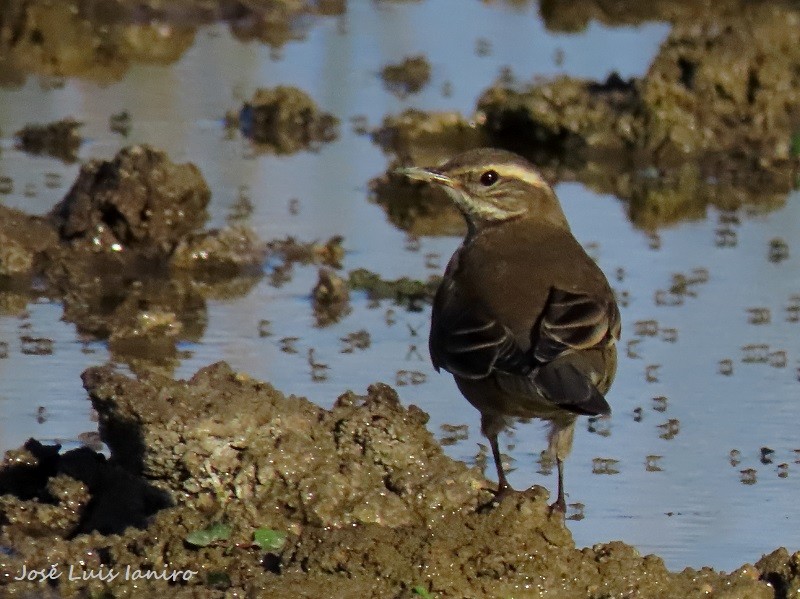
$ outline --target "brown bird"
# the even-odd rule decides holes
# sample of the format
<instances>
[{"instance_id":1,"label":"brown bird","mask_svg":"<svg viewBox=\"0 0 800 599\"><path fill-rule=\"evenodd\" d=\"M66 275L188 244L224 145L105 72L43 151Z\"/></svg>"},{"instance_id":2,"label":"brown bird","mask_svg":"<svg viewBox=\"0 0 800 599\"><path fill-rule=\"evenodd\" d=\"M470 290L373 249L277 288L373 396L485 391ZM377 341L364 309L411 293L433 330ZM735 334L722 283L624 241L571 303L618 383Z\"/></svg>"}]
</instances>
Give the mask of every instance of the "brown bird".
<instances>
[{"instance_id":1,"label":"brown bird","mask_svg":"<svg viewBox=\"0 0 800 599\"><path fill-rule=\"evenodd\" d=\"M465 217L468 231L462 244L452 256L434 300L429 345L433 366L451 372L463 396L480 411L482 432L489 440L497 470L498 490L495 502L513 491L506 478L498 445L498 433L517 419L539 418L550 422L549 453L557 459L558 493L553 508L564 512L563 462L571 448L577 415L609 415L610 408L604 396L611 386L617 368L616 343L620 334L620 314L607 279L572 234L557 197L532 164L520 156L506 151L486 148L464 152L437 168L408 167L397 171L411 178L441 186Z\"/></svg>"}]
</instances>

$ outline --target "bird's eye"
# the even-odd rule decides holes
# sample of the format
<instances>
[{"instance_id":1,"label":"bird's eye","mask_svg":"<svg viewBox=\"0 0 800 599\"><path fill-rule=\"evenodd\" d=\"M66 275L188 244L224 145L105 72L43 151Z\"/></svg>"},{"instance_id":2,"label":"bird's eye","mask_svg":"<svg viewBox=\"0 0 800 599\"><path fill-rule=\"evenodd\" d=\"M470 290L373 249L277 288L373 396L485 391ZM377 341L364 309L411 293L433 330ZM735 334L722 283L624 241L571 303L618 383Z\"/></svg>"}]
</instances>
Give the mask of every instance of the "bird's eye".
<instances>
[{"instance_id":1,"label":"bird's eye","mask_svg":"<svg viewBox=\"0 0 800 599\"><path fill-rule=\"evenodd\" d=\"M494 170L488 170L483 172L479 179L481 184L488 187L496 183L499 178L498 173Z\"/></svg>"}]
</instances>

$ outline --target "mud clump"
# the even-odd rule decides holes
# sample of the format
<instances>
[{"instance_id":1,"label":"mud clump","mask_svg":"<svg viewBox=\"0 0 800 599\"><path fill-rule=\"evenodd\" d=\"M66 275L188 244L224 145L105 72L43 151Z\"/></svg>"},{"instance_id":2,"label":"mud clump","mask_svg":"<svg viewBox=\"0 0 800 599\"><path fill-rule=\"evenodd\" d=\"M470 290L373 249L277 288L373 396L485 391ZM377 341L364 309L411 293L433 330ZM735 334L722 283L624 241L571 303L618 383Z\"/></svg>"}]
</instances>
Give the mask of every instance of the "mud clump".
<instances>
[{"instance_id":1,"label":"mud clump","mask_svg":"<svg viewBox=\"0 0 800 599\"><path fill-rule=\"evenodd\" d=\"M93 160L82 167L77 179L64 199L52 209L50 216L62 239L72 246L93 252L118 252L124 250L145 248L165 255L170 254L182 238L200 228L207 219L206 207L210 199L210 192L198 169L192 164L175 165L165 154L148 146L132 146L123 149L110 161Z\"/></svg>"},{"instance_id":2,"label":"mud clump","mask_svg":"<svg viewBox=\"0 0 800 599\"><path fill-rule=\"evenodd\" d=\"M338 136L338 119L332 115L321 111L307 94L298 88L286 86L258 89L251 100L245 103L236 117L228 117L235 120L244 135L269 150L279 154L289 154L305 149L318 149L321 144L332 141Z\"/></svg>"},{"instance_id":3,"label":"mud clump","mask_svg":"<svg viewBox=\"0 0 800 599\"><path fill-rule=\"evenodd\" d=\"M550 516L546 493L540 486L512 497L492 510L478 509L491 498L480 471L446 457L425 426L428 416L413 406L405 408L394 390L383 384L372 385L365 396L348 391L328 411L294 395L289 397L220 363L201 369L189 381L175 381L154 373L135 381L106 367L89 368L82 379L100 419L100 434L112 451L108 461L85 448L64 454L32 442L8 455L0 471L0 582L5 596L30 596L48 588L55 596L128 596L163 593L178 597L253 594L268 588L275 597L409 597L416 587L440 597L590 597L631 594L651 598L688 597L773 598L776 590L759 578L794 589L799 558L780 550L758 563L725 575L706 569L669 573L660 558L641 555L619 541L577 550L561 518ZM47 588L41 581L13 580L23 569L48 569L54 563L84 572L112 569L121 576L103 580L61 576ZM194 572L177 585L161 579L126 580L123 573L131 571ZM187 543L187 537L222 523L226 533L212 543ZM269 529L285 540L264 549L253 543L255 531ZM101 518L93 510L103 498L113 497L115 506L106 505ZM127 481L126 485L110 484L107 475ZM103 535L100 530L122 530L122 535ZM138 515L136 523L126 519L130 512Z\"/></svg>"},{"instance_id":4,"label":"mud clump","mask_svg":"<svg viewBox=\"0 0 800 599\"><path fill-rule=\"evenodd\" d=\"M63 120L47 124L29 124L15 133L17 150L37 155L45 155L57 158L67 163L71 163L77 161L77 153L82 140L76 131L82 124L76 120L68 118Z\"/></svg>"},{"instance_id":5,"label":"mud clump","mask_svg":"<svg viewBox=\"0 0 800 599\"><path fill-rule=\"evenodd\" d=\"M239 274L260 269L267 255L267 246L259 240L253 231L246 227L234 226L190 235L181 239L170 258L170 265L174 268L218 274L222 273Z\"/></svg>"},{"instance_id":6,"label":"mud clump","mask_svg":"<svg viewBox=\"0 0 800 599\"><path fill-rule=\"evenodd\" d=\"M405 306L412 311L419 311L423 303L431 303L442 278L434 275L427 281L414 280L405 277L395 280L385 280L375 273L364 269L357 269L349 273L348 286L354 290L365 291L370 300L390 299L401 305Z\"/></svg>"},{"instance_id":7,"label":"mud clump","mask_svg":"<svg viewBox=\"0 0 800 599\"><path fill-rule=\"evenodd\" d=\"M36 281L45 288L37 291L64 303L64 318L76 324L81 335L108 340L112 354L138 372L147 365L170 368L177 365L177 344L184 340L195 341L201 337L206 323L206 298L233 298L247 292L262 277L267 248L248 228L235 226L217 230L204 230L210 191L198 169L192 164L174 164L164 153L147 146L129 146L108 161L94 160L83 166L71 189L46 217L29 216L12 209L0 207L0 274L7 277L2 291L20 291L22 302Z\"/></svg>"},{"instance_id":8,"label":"mud clump","mask_svg":"<svg viewBox=\"0 0 800 599\"><path fill-rule=\"evenodd\" d=\"M396 95L403 97L420 92L428 84L431 74L431 65L423 55L404 58L399 64L391 64L384 66L381 72L381 77L386 88Z\"/></svg>"},{"instance_id":9,"label":"mud clump","mask_svg":"<svg viewBox=\"0 0 800 599\"><path fill-rule=\"evenodd\" d=\"M429 113L415 109L409 109L398 115L385 117L380 127L371 132L372 141L380 146L384 152L394 155L403 163L424 164L437 164L459 151L488 143L488 139L477 122L466 120L460 113L450 112L439 112Z\"/></svg>"},{"instance_id":10,"label":"mud clump","mask_svg":"<svg viewBox=\"0 0 800 599\"><path fill-rule=\"evenodd\" d=\"M344 279L328 268L320 268L318 275L318 280L312 291L313 307L317 327L325 327L337 322L351 311L348 285Z\"/></svg>"}]
</instances>

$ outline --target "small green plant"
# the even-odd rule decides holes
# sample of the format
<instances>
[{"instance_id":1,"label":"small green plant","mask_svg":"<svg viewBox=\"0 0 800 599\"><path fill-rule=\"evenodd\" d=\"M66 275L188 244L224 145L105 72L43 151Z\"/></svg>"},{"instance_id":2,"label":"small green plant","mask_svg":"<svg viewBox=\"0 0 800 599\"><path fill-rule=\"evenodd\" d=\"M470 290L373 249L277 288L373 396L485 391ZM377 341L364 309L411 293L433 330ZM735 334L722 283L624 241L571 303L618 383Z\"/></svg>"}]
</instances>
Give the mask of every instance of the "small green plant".
<instances>
[{"instance_id":1,"label":"small green plant","mask_svg":"<svg viewBox=\"0 0 800 599\"><path fill-rule=\"evenodd\" d=\"M435 599L434 595L433 595L426 589L423 586L419 585L412 588L412 593L424 599Z\"/></svg>"},{"instance_id":2,"label":"small green plant","mask_svg":"<svg viewBox=\"0 0 800 599\"><path fill-rule=\"evenodd\" d=\"M233 529L228 525L220 523L216 523L204 529L191 532L186 535L184 540L191 545L199 547L205 547L217 542L228 540Z\"/></svg>"},{"instance_id":3,"label":"small green plant","mask_svg":"<svg viewBox=\"0 0 800 599\"><path fill-rule=\"evenodd\" d=\"M287 534L283 531L279 531L267 528L259 528L254 531L253 536L253 544L264 550L271 551L278 551L283 548L286 541Z\"/></svg>"}]
</instances>

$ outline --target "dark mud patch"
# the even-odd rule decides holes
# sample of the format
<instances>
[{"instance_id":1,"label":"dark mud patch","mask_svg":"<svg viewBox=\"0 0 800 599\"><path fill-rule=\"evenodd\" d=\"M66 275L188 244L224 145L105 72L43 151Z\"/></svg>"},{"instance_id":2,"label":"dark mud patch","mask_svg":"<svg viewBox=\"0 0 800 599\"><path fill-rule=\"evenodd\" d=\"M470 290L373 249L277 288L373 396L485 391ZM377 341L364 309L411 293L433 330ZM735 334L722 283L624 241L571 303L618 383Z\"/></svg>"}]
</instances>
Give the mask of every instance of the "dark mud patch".
<instances>
[{"instance_id":1,"label":"dark mud patch","mask_svg":"<svg viewBox=\"0 0 800 599\"><path fill-rule=\"evenodd\" d=\"M246 137L254 141L259 149L280 154L290 154L305 149L318 149L322 144L335 140L338 135L339 120L331 114L321 111L310 97L300 89L289 86L277 86L279 87L258 89L251 100L245 103L237 114L228 116L229 125L236 125Z\"/></svg>"},{"instance_id":2,"label":"dark mud patch","mask_svg":"<svg viewBox=\"0 0 800 599\"><path fill-rule=\"evenodd\" d=\"M100 434L112 451L106 462L85 448L59 456L54 449L28 443L29 448L9 453L0 472L0 582L5 596L130 596L143 593L184 597L256 594L266 589L275 597L411 597L415 587L439 597L595 597L599 596L773 598L778 589L796 588L798 556L779 550L755 566L746 565L729 575L706 569L669 573L658 557L641 555L619 541L578 550L562 520L549 514L546 492L538 486L488 511L477 509L491 497L480 471L446 457L425 426L428 417L416 407L405 408L391 387L373 384L364 396L348 392L328 411L300 398L287 396L220 363L203 369L188 381L174 381L156 374L135 381L106 367L87 369L82 379L100 419ZM154 496L131 492L114 494L113 524L123 528L127 506L145 517L146 529L129 526L123 534L103 535L86 515L114 486L94 484L104 476L118 474L139 489L158 489ZM63 576L47 585L39 581L15 581L23 569L48 570L55 563L58 570L118 572L116 580L84 580ZM194 572L176 581L124 579L131 572ZM187 534L222 529L215 542L187 544ZM150 514L140 508L153 497L169 497L173 504ZM253 542L265 528L286 541L265 547Z\"/></svg>"},{"instance_id":3,"label":"dark mud patch","mask_svg":"<svg viewBox=\"0 0 800 599\"><path fill-rule=\"evenodd\" d=\"M403 97L420 92L430 81L431 73L431 65L423 55L404 58L400 63L385 65L381 71L381 75L385 88L399 97Z\"/></svg>"},{"instance_id":4,"label":"dark mud patch","mask_svg":"<svg viewBox=\"0 0 800 599\"><path fill-rule=\"evenodd\" d=\"M201 227L207 219L206 209L211 194L199 170L192 164L175 165L164 153L145 146L132 146L122 150L110 161L93 160L82 167L77 179L63 200L54 207L50 216L61 238L73 248L90 252L136 252L140 254L155 253L168 256L182 238Z\"/></svg>"},{"instance_id":5,"label":"dark mud patch","mask_svg":"<svg viewBox=\"0 0 800 599\"><path fill-rule=\"evenodd\" d=\"M77 159L77 154L82 140L77 131L81 127L82 123L70 118L46 124L29 124L15 133L17 149L30 154L50 156L61 160L66 163L74 163Z\"/></svg>"}]
</instances>

